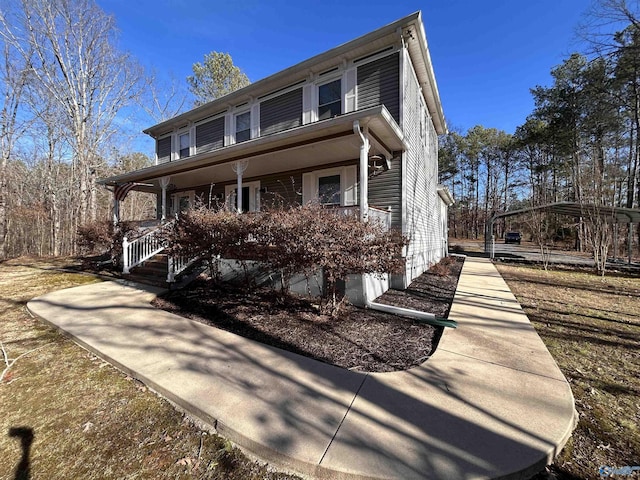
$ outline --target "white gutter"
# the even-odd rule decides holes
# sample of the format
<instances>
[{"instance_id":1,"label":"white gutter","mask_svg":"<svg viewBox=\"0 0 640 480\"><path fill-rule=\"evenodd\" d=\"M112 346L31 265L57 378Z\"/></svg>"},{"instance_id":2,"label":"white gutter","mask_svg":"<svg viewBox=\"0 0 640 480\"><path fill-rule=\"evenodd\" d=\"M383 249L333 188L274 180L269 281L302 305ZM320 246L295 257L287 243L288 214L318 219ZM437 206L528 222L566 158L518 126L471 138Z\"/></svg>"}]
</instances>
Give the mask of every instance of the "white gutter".
<instances>
[{"instance_id":1,"label":"white gutter","mask_svg":"<svg viewBox=\"0 0 640 480\"><path fill-rule=\"evenodd\" d=\"M365 307L370 309L412 318L432 325L456 328L458 324L453 321L438 317L435 314L406 308L399 307L373 302L368 299L366 285L365 275L361 275L362 287L362 293ZM362 133L359 121L354 119L353 126L353 130L355 134L359 136L361 141L360 154L360 171L359 180L360 178L359 193L360 215L361 221L367 221L368 205L368 159L369 141L367 137Z\"/></svg>"}]
</instances>

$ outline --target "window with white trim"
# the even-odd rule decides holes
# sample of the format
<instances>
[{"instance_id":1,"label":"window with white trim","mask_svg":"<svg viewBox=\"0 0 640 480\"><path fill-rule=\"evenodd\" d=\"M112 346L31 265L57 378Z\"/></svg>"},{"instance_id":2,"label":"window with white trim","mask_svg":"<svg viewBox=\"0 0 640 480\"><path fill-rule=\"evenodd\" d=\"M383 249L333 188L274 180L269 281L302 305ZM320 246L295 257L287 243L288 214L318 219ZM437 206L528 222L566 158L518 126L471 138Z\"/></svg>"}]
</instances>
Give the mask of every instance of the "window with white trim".
<instances>
[{"instance_id":1,"label":"window with white trim","mask_svg":"<svg viewBox=\"0 0 640 480\"><path fill-rule=\"evenodd\" d=\"M171 199L169 207L169 216L172 217L186 211L191 208L194 204L195 196L195 192L192 190L188 191L178 192L171 195Z\"/></svg>"},{"instance_id":2,"label":"window with white trim","mask_svg":"<svg viewBox=\"0 0 640 480\"><path fill-rule=\"evenodd\" d=\"M303 204L310 202L318 202L325 205L346 206L358 205L357 188L357 165L347 166L309 172L303 174Z\"/></svg>"},{"instance_id":3,"label":"window with white trim","mask_svg":"<svg viewBox=\"0 0 640 480\"><path fill-rule=\"evenodd\" d=\"M337 79L332 81L318 86L318 120L322 120L334 117L342 113L342 78Z\"/></svg>"},{"instance_id":4,"label":"window with white trim","mask_svg":"<svg viewBox=\"0 0 640 480\"><path fill-rule=\"evenodd\" d=\"M333 174L335 175L318 176L318 198L320 203L330 205L341 205L341 174Z\"/></svg>"},{"instance_id":5,"label":"window with white trim","mask_svg":"<svg viewBox=\"0 0 640 480\"><path fill-rule=\"evenodd\" d=\"M235 115L235 143L245 142L251 138L251 114L250 110L240 114Z\"/></svg>"},{"instance_id":6,"label":"window with white trim","mask_svg":"<svg viewBox=\"0 0 640 480\"><path fill-rule=\"evenodd\" d=\"M186 132L178 134L178 158L181 159L190 156L190 134L188 130Z\"/></svg>"}]
</instances>

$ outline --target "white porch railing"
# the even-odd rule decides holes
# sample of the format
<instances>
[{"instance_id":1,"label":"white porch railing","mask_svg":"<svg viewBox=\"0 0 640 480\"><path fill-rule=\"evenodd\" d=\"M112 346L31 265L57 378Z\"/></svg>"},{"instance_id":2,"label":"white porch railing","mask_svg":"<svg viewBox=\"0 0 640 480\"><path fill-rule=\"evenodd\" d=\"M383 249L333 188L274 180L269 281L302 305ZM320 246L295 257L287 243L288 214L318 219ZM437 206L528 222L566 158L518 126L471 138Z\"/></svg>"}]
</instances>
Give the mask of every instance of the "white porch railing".
<instances>
[{"instance_id":1,"label":"white porch railing","mask_svg":"<svg viewBox=\"0 0 640 480\"><path fill-rule=\"evenodd\" d=\"M166 228L172 223L170 222L150 231L142 236L130 242L126 237L123 240L123 274L129 274L131 269L145 262L161 252L166 248L166 244L161 234L162 229ZM192 258L180 256L179 257L169 256L168 261L167 283L174 282L176 277L194 263L199 257Z\"/></svg>"},{"instance_id":2,"label":"white porch railing","mask_svg":"<svg viewBox=\"0 0 640 480\"><path fill-rule=\"evenodd\" d=\"M123 274L129 274L131 269L156 255L166 248L165 244L159 233L163 227L159 227L130 242L126 236L123 240Z\"/></svg>"},{"instance_id":3,"label":"white porch railing","mask_svg":"<svg viewBox=\"0 0 640 480\"><path fill-rule=\"evenodd\" d=\"M369 221L376 221L380 222L386 232L391 229L391 211L378 208L374 207L368 207L368 217ZM335 207L335 210L339 213L344 215L348 215L359 216L360 209L359 206L349 206L347 207Z\"/></svg>"},{"instance_id":4,"label":"white porch railing","mask_svg":"<svg viewBox=\"0 0 640 480\"><path fill-rule=\"evenodd\" d=\"M385 231L389 231L391 228L392 215L390 210L385 210L374 207L369 207L368 212L368 219L380 222L383 227Z\"/></svg>"}]
</instances>

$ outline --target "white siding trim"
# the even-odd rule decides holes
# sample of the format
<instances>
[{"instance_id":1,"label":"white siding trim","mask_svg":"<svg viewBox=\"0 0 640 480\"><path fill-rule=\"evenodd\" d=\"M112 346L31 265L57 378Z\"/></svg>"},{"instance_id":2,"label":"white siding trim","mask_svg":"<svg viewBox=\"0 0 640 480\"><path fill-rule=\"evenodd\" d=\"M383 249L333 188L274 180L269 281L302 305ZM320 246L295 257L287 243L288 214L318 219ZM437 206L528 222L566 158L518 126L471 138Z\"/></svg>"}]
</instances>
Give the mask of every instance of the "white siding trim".
<instances>
[{"instance_id":1,"label":"white siding trim","mask_svg":"<svg viewBox=\"0 0 640 480\"><path fill-rule=\"evenodd\" d=\"M356 165L354 165L345 167L341 170L345 173L341 173L341 198L343 206L353 206L358 204L358 174Z\"/></svg>"},{"instance_id":2,"label":"white siding trim","mask_svg":"<svg viewBox=\"0 0 640 480\"><path fill-rule=\"evenodd\" d=\"M315 86L311 83L303 85L303 112L302 121L303 125L309 124L313 121L312 118L313 105L312 98L312 92Z\"/></svg>"},{"instance_id":3,"label":"white siding trim","mask_svg":"<svg viewBox=\"0 0 640 480\"><path fill-rule=\"evenodd\" d=\"M251 116L250 120L251 130L250 137L251 139L260 137L260 103L256 101L252 106L250 110L250 116Z\"/></svg>"},{"instance_id":4,"label":"white siding trim","mask_svg":"<svg viewBox=\"0 0 640 480\"><path fill-rule=\"evenodd\" d=\"M312 173L304 173L302 177L302 183L303 189L302 193L303 205L318 199L318 186L316 176ZM314 186L314 179L315 181L315 189Z\"/></svg>"},{"instance_id":5,"label":"white siding trim","mask_svg":"<svg viewBox=\"0 0 640 480\"><path fill-rule=\"evenodd\" d=\"M347 70L343 78L343 89L344 93L343 97L344 109L344 113L352 112L356 110L357 86L357 68L354 68Z\"/></svg>"},{"instance_id":6,"label":"white siding trim","mask_svg":"<svg viewBox=\"0 0 640 480\"><path fill-rule=\"evenodd\" d=\"M230 111L225 114L225 124L224 145L226 146L230 145L234 143L235 136L234 129L234 114Z\"/></svg>"}]
</instances>

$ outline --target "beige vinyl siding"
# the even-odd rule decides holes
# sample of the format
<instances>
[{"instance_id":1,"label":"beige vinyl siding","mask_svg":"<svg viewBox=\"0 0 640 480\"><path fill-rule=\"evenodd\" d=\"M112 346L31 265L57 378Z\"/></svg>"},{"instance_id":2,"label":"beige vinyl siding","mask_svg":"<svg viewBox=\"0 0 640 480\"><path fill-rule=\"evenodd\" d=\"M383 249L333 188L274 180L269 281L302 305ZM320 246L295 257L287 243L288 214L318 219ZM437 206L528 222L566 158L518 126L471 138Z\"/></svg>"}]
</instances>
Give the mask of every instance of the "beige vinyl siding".
<instances>
[{"instance_id":1,"label":"beige vinyl siding","mask_svg":"<svg viewBox=\"0 0 640 480\"><path fill-rule=\"evenodd\" d=\"M196 154L209 152L224 147L224 125L225 121L224 116L201 124L196 126Z\"/></svg>"},{"instance_id":2,"label":"beige vinyl siding","mask_svg":"<svg viewBox=\"0 0 640 480\"><path fill-rule=\"evenodd\" d=\"M292 91L264 101L260 105L260 135L263 136L275 133L302 125L302 114L303 106L302 87Z\"/></svg>"},{"instance_id":3,"label":"beige vinyl siding","mask_svg":"<svg viewBox=\"0 0 640 480\"><path fill-rule=\"evenodd\" d=\"M158 164L170 162L171 160L172 141L171 136L168 136L163 138L158 139L156 144L157 162Z\"/></svg>"},{"instance_id":4,"label":"beige vinyl siding","mask_svg":"<svg viewBox=\"0 0 640 480\"><path fill-rule=\"evenodd\" d=\"M360 66L357 69L357 109L363 109L379 105L385 105L395 120L399 123L400 117L400 78L399 53L395 53Z\"/></svg>"}]
</instances>

